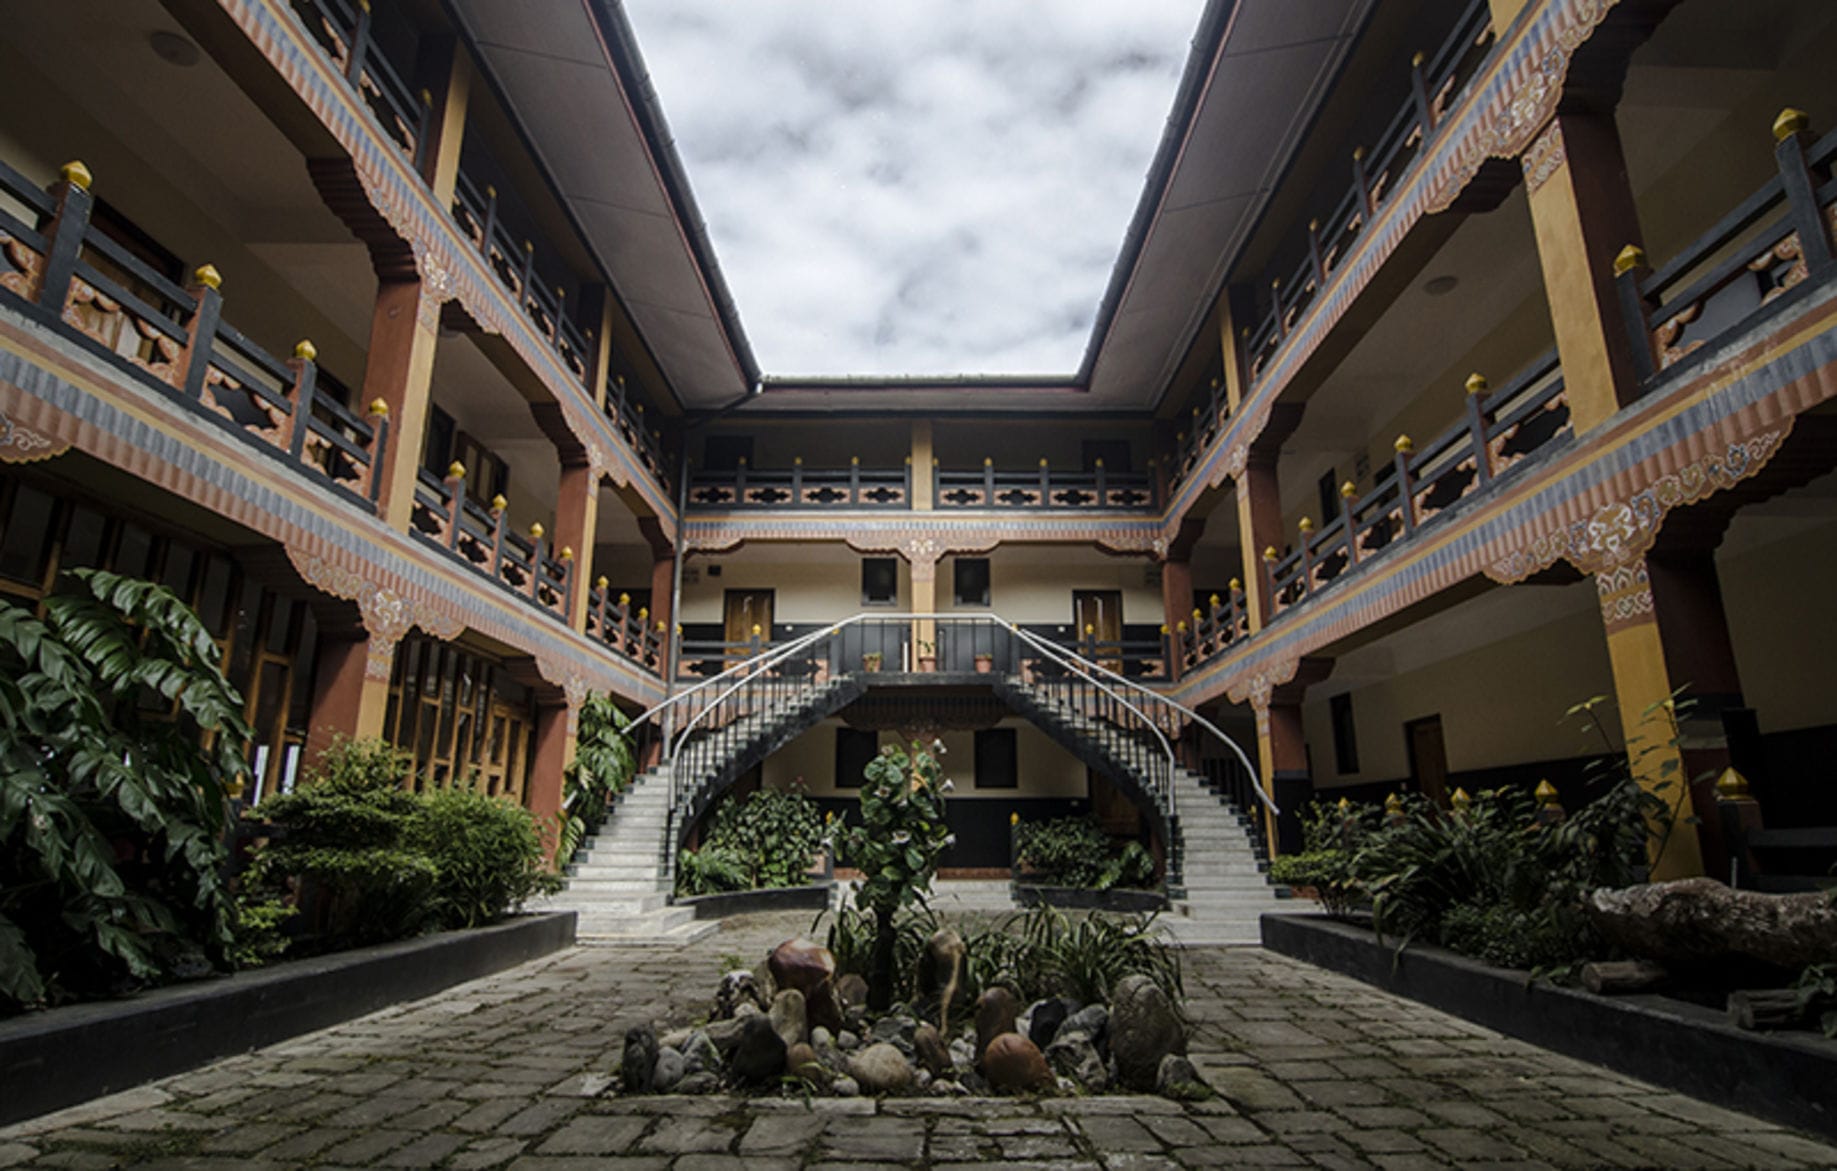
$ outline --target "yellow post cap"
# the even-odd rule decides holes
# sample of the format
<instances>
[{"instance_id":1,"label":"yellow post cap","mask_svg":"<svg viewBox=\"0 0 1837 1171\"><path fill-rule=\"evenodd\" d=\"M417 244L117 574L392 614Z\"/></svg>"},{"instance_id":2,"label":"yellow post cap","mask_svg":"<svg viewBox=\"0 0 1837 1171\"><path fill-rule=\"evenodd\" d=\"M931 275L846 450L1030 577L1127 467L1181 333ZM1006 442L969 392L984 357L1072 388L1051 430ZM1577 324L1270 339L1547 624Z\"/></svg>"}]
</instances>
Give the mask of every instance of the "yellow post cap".
<instances>
[{"instance_id":1,"label":"yellow post cap","mask_svg":"<svg viewBox=\"0 0 1837 1171\"><path fill-rule=\"evenodd\" d=\"M1747 800L1751 798L1749 783L1745 777L1731 766L1724 770L1714 784L1720 800L1729 801Z\"/></svg>"},{"instance_id":2,"label":"yellow post cap","mask_svg":"<svg viewBox=\"0 0 1837 1171\"><path fill-rule=\"evenodd\" d=\"M1414 442L1406 433L1397 437L1393 444L1394 451L1400 454L1408 454L1414 452Z\"/></svg>"},{"instance_id":3,"label":"yellow post cap","mask_svg":"<svg viewBox=\"0 0 1837 1171\"><path fill-rule=\"evenodd\" d=\"M1545 806L1555 804L1559 799L1559 793L1552 783L1548 779L1544 779L1539 782L1534 792L1539 803Z\"/></svg>"},{"instance_id":4,"label":"yellow post cap","mask_svg":"<svg viewBox=\"0 0 1837 1171\"><path fill-rule=\"evenodd\" d=\"M303 339L296 343L293 352L294 357L303 361L315 361L318 353L314 344L308 339Z\"/></svg>"},{"instance_id":5,"label":"yellow post cap","mask_svg":"<svg viewBox=\"0 0 1837 1171\"><path fill-rule=\"evenodd\" d=\"M1019 825L1020 820L1020 816L1018 812L1011 812L1010 821L1011 826Z\"/></svg>"},{"instance_id":6,"label":"yellow post cap","mask_svg":"<svg viewBox=\"0 0 1837 1171\"><path fill-rule=\"evenodd\" d=\"M1357 486L1355 482L1351 480L1346 480L1340 487L1340 494L1343 498L1350 499L1357 495Z\"/></svg>"},{"instance_id":7,"label":"yellow post cap","mask_svg":"<svg viewBox=\"0 0 1837 1171\"><path fill-rule=\"evenodd\" d=\"M1804 110L1788 107L1781 110L1772 125L1772 129L1776 142L1782 141L1810 128L1810 117Z\"/></svg>"},{"instance_id":8,"label":"yellow post cap","mask_svg":"<svg viewBox=\"0 0 1837 1171\"><path fill-rule=\"evenodd\" d=\"M1385 803L1386 812L1390 814L1401 814L1404 810L1402 798L1398 792L1392 791L1388 796Z\"/></svg>"},{"instance_id":9,"label":"yellow post cap","mask_svg":"<svg viewBox=\"0 0 1837 1171\"><path fill-rule=\"evenodd\" d=\"M389 413L389 404L381 397L376 397L370 404L368 410L370 415L378 417L387 417Z\"/></svg>"},{"instance_id":10,"label":"yellow post cap","mask_svg":"<svg viewBox=\"0 0 1837 1171\"><path fill-rule=\"evenodd\" d=\"M629 605L631 599L629 593L623 592L619 595L618 604L621 606L625 606Z\"/></svg>"},{"instance_id":11,"label":"yellow post cap","mask_svg":"<svg viewBox=\"0 0 1837 1171\"><path fill-rule=\"evenodd\" d=\"M1232 577L1228 583L1228 589L1233 592L1241 591L1242 585L1240 578Z\"/></svg>"},{"instance_id":12,"label":"yellow post cap","mask_svg":"<svg viewBox=\"0 0 1837 1171\"><path fill-rule=\"evenodd\" d=\"M1489 390L1489 381L1481 374L1476 372L1469 375L1464 384L1468 394L1473 395L1481 394Z\"/></svg>"},{"instance_id":13,"label":"yellow post cap","mask_svg":"<svg viewBox=\"0 0 1837 1171\"><path fill-rule=\"evenodd\" d=\"M1643 249L1635 245L1627 244L1615 258L1613 269L1614 275L1620 276L1634 269L1647 266L1647 259Z\"/></svg>"},{"instance_id":14,"label":"yellow post cap","mask_svg":"<svg viewBox=\"0 0 1837 1171\"><path fill-rule=\"evenodd\" d=\"M1299 519L1298 526L1299 531L1305 534L1313 531L1315 525L1309 516L1304 516Z\"/></svg>"},{"instance_id":15,"label":"yellow post cap","mask_svg":"<svg viewBox=\"0 0 1837 1171\"><path fill-rule=\"evenodd\" d=\"M601 575L596 580L596 588L602 591L606 590L609 586L609 578L605 575Z\"/></svg>"},{"instance_id":16,"label":"yellow post cap","mask_svg":"<svg viewBox=\"0 0 1837 1171\"><path fill-rule=\"evenodd\" d=\"M540 540L545 534L545 528L539 521L532 523L529 529L530 536L534 539Z\"/></svg>"},{"instance_id":17,"label":"yellow post cap","mask_svg":"<svg viewBox=\"0 0 1837 1171\"><path fill-rule=\"evenodd\" d=\"M85 191L89 189L93 181L93 176L89 168L81 160L71 160L63 165L59 170L60 177L71 185Z\"/></svg>"},{"instance_id":18,"label":"yellow post cap","mask_svg":"<svg viewBox=\"0 0 1837 1171\"><path fill-rule=\"evenodd\" d=\"M569 562L573 559L574 553L571 546L564 545L558 555L558 559L563 562Z\"/></svg>"},{"instance_id":19,"label":"yellow post cap","mask_svg":"<svg viewBox=\"0 0 1837 1171\"><path fill-rule=\"evenodd\" d=\"M212 264L207 263L195 269L192 275L194 284L213 290L220 290L222 282L222 277L220 273Z\"/></svg>"},{"instance_id":20,"label":"yellow post cap","mask_svg":"<svg viewBox=\"0 0 1837 1171\"><path fill-rule=\"evenodd\" d=\"M1469 794L1462 787L1457 787L1450 799L1451 806L1457 811L1464 811L1471 806L1472 800Z\"/></svg>"},{"instance_id":21,"label":"yellow post cap","mask_svg":"<svg viewBox=\"0 0 1837 1171\"><path fill-rule=\"evenodd\" d=\"M507 508L508 503L505 497L501 494L496 494L490 503L490 507L493 512L500 513L504 512Z\"/></svg>"},{"instance_id":22,"label":"yellow post cap","mask_svg":"<svg viewBox=\"0 0 1837 1171\"><path fill-rule=\"evenodd\" d=\"M447 473L447 478L456 480L465 478L467 474L467 470L464 464L458 461L453 461L449 466Z\"/></svg>"}]
</instances>

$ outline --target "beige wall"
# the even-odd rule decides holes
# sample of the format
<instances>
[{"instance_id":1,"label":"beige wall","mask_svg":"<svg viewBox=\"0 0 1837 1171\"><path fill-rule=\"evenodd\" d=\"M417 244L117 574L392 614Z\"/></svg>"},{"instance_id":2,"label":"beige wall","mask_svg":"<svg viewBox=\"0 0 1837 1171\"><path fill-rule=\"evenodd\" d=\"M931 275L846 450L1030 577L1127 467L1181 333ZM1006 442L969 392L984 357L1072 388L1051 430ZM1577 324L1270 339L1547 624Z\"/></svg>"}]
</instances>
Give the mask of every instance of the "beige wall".
<instances>
[{"instance_id":1,"label":"beige wall","mask_svg":"<svg viewBox=\"0 0 1837 1171\"><path fill-rule=\"evenodd\" d=\"M1160 625L1163 616L1160 586L1147 584L1152 561L1144 557L1112 556L1090 547L1006 546L986 554L990 562L990 607L954 605L954 558L944 558L938 565L938 610L971 613L994 613L1015 623L1073 624L1072 593L1079 589L1121 591L1125 623Z\"/></svg>"},{"instance_id":2,"label":"beige wall","mask_svg":"<svg viewBox=\"0 0 1837 1171\"><path fill-rule=\"evenodd\" d=\"M728 555L693 558L687 565L699 571L695 584L684 579L681 623L722 622L725 591L741 589L771 589L775 591L774 620L780 623L812 623L838 620L865 610L861 603L861 554L841 544L754 544ZM899 607L886 610L890 614L907 605L911 596L909 573L903 561L900 568ZM721 567L718 578L709 575L709 566Z\"/></svg>"},{"instance_id":3,"label":"beige wall","mask_svg":"<svg viewBox=\"0 0 1837 1171\"><path fill-rule=\"evenodd\" d=\"M1837 579L1837 521L1790 517L1764 519L1743 514L1736 518L1717 564L1745 702L1756 710L1764 733L1837 723L1837 690L1830 681L1831 658L1837 650L1837 614L1830 605L1830 583Z\"/></svg>"},{"instance_id":4,"label":"beige wall","mask_svg":"<svg viewBox=\"0 0 1837 1171\"><path fill-rule=\"evenodd\" d=\"M1017 798L1054 798L1085 799L1088 795L1086 767L1033 725L1017 717L1001 720L998 726L1015 728L1020 785L1013 789L977 789L974 783L974 732L943 732L943 773L955 783L949 800L981 800L995 802ZM763 784L782 790L801 777L808 792L817 797L852 796L855 789L838 790L834 782L835 738L841 720L826 720L775 753L764 763ZM899 744L898 732L881 732L881 745Z\"/></svg>"}]
</instances>

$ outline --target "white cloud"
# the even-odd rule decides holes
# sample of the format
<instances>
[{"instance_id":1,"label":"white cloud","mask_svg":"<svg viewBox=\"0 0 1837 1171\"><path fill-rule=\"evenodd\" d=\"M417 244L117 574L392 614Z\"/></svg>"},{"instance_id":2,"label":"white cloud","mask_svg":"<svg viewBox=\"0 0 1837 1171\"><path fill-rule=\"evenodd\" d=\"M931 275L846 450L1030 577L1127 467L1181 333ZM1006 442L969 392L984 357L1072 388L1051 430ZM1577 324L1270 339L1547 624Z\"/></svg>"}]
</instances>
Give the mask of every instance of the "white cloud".
<instances>
[{"instance_id":1,"label":"white cloud","mask_svg":"<svg viewBox=\"0 0 1837 1171\"><path fill-rule=\"evenodd\" d=\"M762 368L770 374L1065 374L1076 368L1171 105L1203 0L1057 0L878 0L873 4L810 0L625 0L728 283Z\"/></svg>"}]
</instances>

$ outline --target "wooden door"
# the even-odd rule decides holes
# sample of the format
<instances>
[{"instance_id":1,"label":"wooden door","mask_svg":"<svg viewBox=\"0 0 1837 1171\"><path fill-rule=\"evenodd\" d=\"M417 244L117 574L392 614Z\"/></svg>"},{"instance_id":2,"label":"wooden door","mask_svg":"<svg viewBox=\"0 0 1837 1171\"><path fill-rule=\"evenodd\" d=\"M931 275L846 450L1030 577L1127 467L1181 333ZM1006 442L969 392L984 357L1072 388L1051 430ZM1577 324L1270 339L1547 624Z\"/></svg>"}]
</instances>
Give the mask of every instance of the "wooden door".
<instances>
[{"instance_id":1,"label":"wooden door","mask_svg":"<svg viewBox=\"0 0 1837 1171\"><path fill-rule=\"evenodd\" d=\"M752 642L755 628L759 631L756 637L762 644L770 640L773 621L774 590L727 590L725 594L724 617L724 640L732 646L743 646Z\"/></svg>"},{"instance_id":2,"label":"wooden door","mask_svg":"<svg viewBox=\"0 0 1837 1171\"><path fill-rule=\"evenodd\" d=\"M1439 806L1447 806L1446 792L1447 764L1440 716L1436 715L1406 723L1405 729L1412 775L1420 792Z\"/></svg>"},{"instance_id":3,"label":"wooden door","mask_svg":"<svg viewBox=\"0 0 1837 1171\"><path fill-rule=\"evenodd\" d=\"M1112 671L1121 671L1122 663L1115 655L1123 634L1121 592L1114 590L1074 590L1074 614L1076 638L1080 644L1094 641L1110 653L1098 661Z\"/></svg>"}]
</instances>

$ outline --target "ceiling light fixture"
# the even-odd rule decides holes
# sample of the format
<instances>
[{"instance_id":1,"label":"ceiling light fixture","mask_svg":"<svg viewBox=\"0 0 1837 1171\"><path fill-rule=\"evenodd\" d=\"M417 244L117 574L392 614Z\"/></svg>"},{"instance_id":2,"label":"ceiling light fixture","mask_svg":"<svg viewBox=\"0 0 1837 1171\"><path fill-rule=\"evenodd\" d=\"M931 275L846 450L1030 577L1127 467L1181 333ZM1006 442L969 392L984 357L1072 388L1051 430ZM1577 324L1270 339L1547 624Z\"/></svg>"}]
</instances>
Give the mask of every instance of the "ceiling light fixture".
<instances>
[{"instance_id":1,"label":"ceiling light fixture","mask_svg":"<svg viewBox=\"0 0 1837 1171\"><path fill-rule=\"evenodd\" d=\"M156 30L149 35L148 42L154 53L163 60L175 66L188 68L196 65L201 60L201 53L197 45L179 33L166 30Z\"/></svg>"},{"instance_id":2,"label":"ceiling light fixture","mask_svg":"<svg viewBox=\"0 0 1837 1171\"><path fill-rule=\"evenodd\" d=\"M1423 286L1423 291L1432 296L1441 296L1451 292L1459 286L1459 278L1453 275L1443 275L1429 279Z\"/></svg>"}]
</instances>

